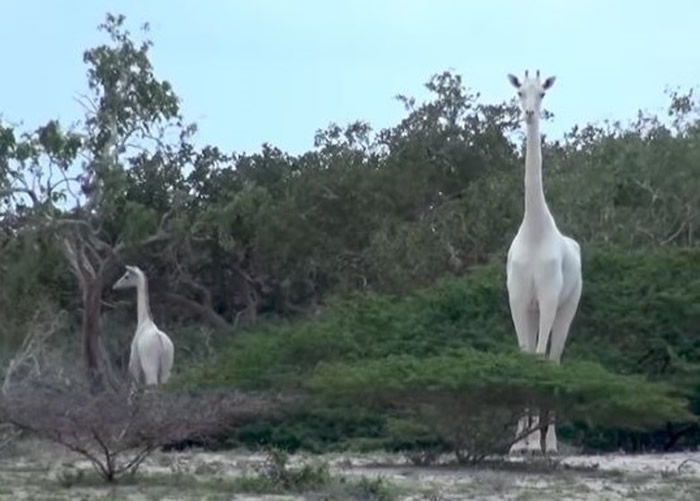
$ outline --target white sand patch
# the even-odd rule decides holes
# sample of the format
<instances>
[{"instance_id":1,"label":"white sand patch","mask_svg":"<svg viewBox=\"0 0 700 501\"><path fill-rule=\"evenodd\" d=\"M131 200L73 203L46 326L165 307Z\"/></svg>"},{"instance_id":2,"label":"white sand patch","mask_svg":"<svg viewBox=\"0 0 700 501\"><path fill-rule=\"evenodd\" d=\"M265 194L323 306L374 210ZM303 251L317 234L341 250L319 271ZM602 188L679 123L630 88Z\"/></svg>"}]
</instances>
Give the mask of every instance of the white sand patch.
<instances>
[{"instance_id":1,"label":"white sand patch","mask_svg":"<svg viewBox=\"0 0 700 501\"><path fill-rule=\"evenodd\" d=\"M700 475L700 451L690 453L677 453L636 455L614 454L591 456L568 456L562 461L566 464L578 466L592 466L597 465L600 470L607 470L622 471L628 473L648 473L675 472L693 475Z\"/></svg>"}]
</instances>

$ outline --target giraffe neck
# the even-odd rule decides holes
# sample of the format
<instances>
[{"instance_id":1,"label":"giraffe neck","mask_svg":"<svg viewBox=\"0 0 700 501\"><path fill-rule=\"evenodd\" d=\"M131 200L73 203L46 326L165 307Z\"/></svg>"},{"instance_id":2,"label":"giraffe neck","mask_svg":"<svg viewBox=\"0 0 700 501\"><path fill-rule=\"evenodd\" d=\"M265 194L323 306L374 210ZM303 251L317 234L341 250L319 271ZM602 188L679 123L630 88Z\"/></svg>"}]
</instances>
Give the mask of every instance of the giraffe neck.
<instances>
[{"instance_id":1,"label":"giraffe neck","mask_svg":"<svg viewBox=\"0 0 700 501\"><path fill-rule=\"evenodd\" d=\"M145 276L141 276L137 285L137 321L139 326L143 324L146 320L151 320L151 316L149 300L147 280L146 280Z\"/></svg>"},{"instance_id":2,"label":"giraffe neck","mask_svg":"<svg viewBox=\"0 0 700 501\"><path fill-rule=\"evenodd\" d=\"M539 129L539 119L535 118L532 123L527 124L526 160L524 185L525 195L523 225L526 229L538 234L550 227L553 222L544 196L542 176L542 160L541 141Z\"/></svg>"}]
</instances>

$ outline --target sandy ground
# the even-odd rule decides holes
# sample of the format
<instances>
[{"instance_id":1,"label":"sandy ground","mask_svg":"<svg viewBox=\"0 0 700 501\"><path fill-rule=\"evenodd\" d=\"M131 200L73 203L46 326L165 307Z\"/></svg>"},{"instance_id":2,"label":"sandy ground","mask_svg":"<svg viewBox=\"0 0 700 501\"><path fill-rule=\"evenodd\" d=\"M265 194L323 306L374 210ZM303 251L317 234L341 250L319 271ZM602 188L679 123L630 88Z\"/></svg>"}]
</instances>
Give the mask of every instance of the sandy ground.
<instances>
[{"instance_id":1,"label":"sandy ground","mask_svg":"<svg viewBox=\"0 0 700 501\"><path fill-rule=\"evenodd\" d=\"M551 460L514 460L498 467L462 468L446 464L429 467L414 467L401 456L385 454L332 454L321 456L296 455L289 460L291 468L314 462L327 462L333 475L344 482L381 478L392 497L383 499L439 501L444 500L651 500L700 500L700 452L670 454L636 455L566 456ZM23 443L3 452L0 458L0 500L85 499L173 500L196 499L272 500L375 499L369 491L353 497L347 493L333 492L280 495L245 494L228 482L237 478L257 475L266 459L264 455L245 452L210 453L191 451L179 453L155 453L144 464L135 478L112 486L105 486L92 476L90 463L49 444ZM83 479L68 487L69 480L77 476Z\"/></svg>"}]
</instances>

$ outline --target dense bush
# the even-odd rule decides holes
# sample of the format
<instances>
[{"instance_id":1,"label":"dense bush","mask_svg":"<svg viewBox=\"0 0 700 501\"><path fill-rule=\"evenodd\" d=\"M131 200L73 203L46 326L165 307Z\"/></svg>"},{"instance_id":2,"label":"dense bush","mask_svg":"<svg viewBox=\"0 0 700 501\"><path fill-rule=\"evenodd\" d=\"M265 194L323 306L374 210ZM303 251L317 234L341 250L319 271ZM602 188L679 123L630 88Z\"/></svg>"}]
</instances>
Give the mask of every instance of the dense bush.
<instances>
[{"instance_id":1,"label":"dense bush","mask_svg":"<svg viewBox=\"0 0 700 501\"><path fill-rule=\"evenodd\" d=\"M301 388L320 377L317 370L325 364L347 364L349 374L355 374L366 388L381 391L387 375L371 377L372 371L358 375L350 369L356 367L388 368L390 360L402 360L406 363L399 381L414 384L412 396L420 395L420 378L431 366L422 366L425 360L441 360L464 380L474 377L474 385L486 385L492 377L500 384L511 381L502 391L483 386L484 393L461 395L469 401L489 402L490 395L506 404L505 390L519 405L528 394L517 382L524 381L560 391L586 397L580 407L564 398L563 415L572 410L563 434L584 444L601 446L600 435L605 429L631 434L647 415L652 425L665 430L652 445L662 447L677 430L693 431L692 419L680 427L665 423L655 412L665 412L665 404L657 407L651 390L636 389L627 381L581 361L596 361L612 373L635 374L674 386L676 391L690 398L692 411L698 412L697 364L700 355L692 316L700 303L700 282L693 278L700 270L700 253L689 250L667 249L650 252L587 248L585 256L585 288L581 308L572 329L562 368L551 368L549 373L528 373L530 366L499 358L516 347L506 300L503 265L497 262L474 269L466 278L447 280L412 294L398 297L368 294L333 300L317 317L253 330L240 336L216 359L182 376L179 383L199 387L219 385L259 388ZM344 431L336 434L337 445L353 435L373 439L387 447L393 446L387 426L398 415L389 409L384 420L376 414L372 426L350 425L355 414L320 404L317 408L275 424L275 433L260 425L256 433L246 435L246 439L274 441L282 433L286 445L319 448L320 444L332 445L332 434L323 431L324 416ZM454 350L477 350L478 357L465 361L454 358ZM596 425L595 439L590 442L575 433L584 427L589 430Z\"/></svg>"},{"instance_id":2,"label":"dense bush","mask_svg":"<svg viewBox=\"0 0 700 501\"><path fill-rule=\"evenodd\" d=\"M298 321L271 323L239 335L217 358L188 373L183 379L184 383L204 386L230 384L254 388L274 386L300 387L320 361L352 361L379 358L394 354L409 354L424 356L440 353L446 349L469 346L488 351L511 346L510 322L500 268L492 265L473 270L468 279L452 279L410 295L394 296L375 294L358 294L332 299L318 316Z\"/></svg>"},{"instance_id":3,"label":"dense bush","mask_svg":"<svg viewBox=\"0 0 700 501\"><path fill-rule=\"evenodd\" d=\"M240 385L297 384L306 375L321 361L354 360L383 357L392 354L432 355L453 347L467 346L486 351L509 348L515 345L505 291L505 269L501 262L474 268L465 278L444 280L432 287L401 296L365 294L332 299L319 315L298 321L269 323L241 334L212 362L188 374L187 379L203 385L233 384ZM700 264L700 251L668 248L654 251L635 251L613 248L590 248L584 249L585 292L565 350L565 358L597 360L608 369L625 373L640 373L662 378L691 371L700 356L700 338L694 335L700 322Z\"/></svg>"},{"instance_id":4,"label":"dense bush","mask_svg":"<svg viewBox=\"0 0 700 501\"><path fill-rule=\"evenodd\" d=\"M391 356L383 359L357 363L320 364L311 381L311 387L328 397L356 405L374 404L380 409L399 406L408 410L454 451L459 462L474 462L494 453L505 452L515 440L513 429L524 408L547 409L555 412L559 423L580 422L590 425L604 425L643 430L663 425L668 422L686 422L695 420L682 399L675 398L669 385L649 383L637 376L621 376L613 374L590 362L570 362L565 366L557 365L515 352L487 353L470 349L450 350L443 355L418 358L414 356Z\"/></svg>"}]
</instances>

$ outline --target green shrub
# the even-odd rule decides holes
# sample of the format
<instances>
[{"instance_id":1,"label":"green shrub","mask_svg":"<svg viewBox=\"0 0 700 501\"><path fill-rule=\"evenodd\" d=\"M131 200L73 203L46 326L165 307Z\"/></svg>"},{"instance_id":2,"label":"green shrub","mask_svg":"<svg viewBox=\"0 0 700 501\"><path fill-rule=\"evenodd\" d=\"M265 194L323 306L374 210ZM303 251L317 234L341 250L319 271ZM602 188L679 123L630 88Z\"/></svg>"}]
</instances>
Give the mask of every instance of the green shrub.
<instances>
[{"instance_id":1,"label":"green shrub","mask_svg":"<svg viewBox=\"0 0 700 501\"><path fill-rule=\"evenodd\" d=\"M588 425L622 426L631 429L646 429L672 422L692 421L695 417L686 410L684 400L675 396L672 387L662 383L647 382L642 377L614 375L595 363L573 361L566 366L555 365L520 353L489 353L463 348L444 355L421 358L405 355L359 363L320 364L310 382L311 388L327 398L349 402L363 402L381 409L398 405L410 410L420 422L451 447L460 462L473 462L481 460L488 454L503 452L511 445L514 435L513 427L525 407L554 409L560 422L582 421Z\"/></svg>"},{"instance_id":2,"label":"green shrub","mask_svg":"<svg viewBox=\"0 0 700 501\"><path fill-rule=\"evenodd\" d=\"M668 249L629 251L618 249L584 249L584 293L566 353L569 357L595 359L607 366L623 372L641 372L653 375L661 375L688 362L700 361L700 337L696 336L700 322L700 250Z\"/></svg>"},{"instance_id":3,"label":"green shrub","mask_svg":"<svg viewBox=\"0 0 700 501\"><path fill-rule=\"evenodd\" d=\"M434 355L448 349L470 346L489 351L511 348L515 341L510 324L502 274L498 266L490 265L475 269L467 279L443 281L435 287L419 291L413 295L401 297L372 294L355 294L331 300L320 316L295 322L281 322L251 330L237 337L219 356L217 360L192 370L179 379L180 384L197 387L228 385L257 389L268 388L297 388L302 386L319 362L375 359L394 354Z\"/></svg>"},{"instance_id":4,"label":"green shrub","mask_svg":"<svg viewBox=\"0 0 700 501\"><path fill-rule=\"evenodd\" d=\"M181 375L179 383L190 387L225 386L265 389L303 389L321 364L383 363L389 357L404 357L417 365L406 369L405 380L413 382L424 358L449 357L451 352L467 349L486 354L513 352L516 342L507 302L504 265L500 260L474 269L463 278L444 280L434 286L403 296L358 294L332 299L318 316L294 322L266 324L243 333L225 348L215 361ZM638 374L670 385L689 398L691 411L700 414L700 336L696 335L700 317L700 251L673 248L638 251L610 248L584 248L584 293L564 354L563 367L549 375L568 379L557 386L562 392L568 387L586 395L586 405L579 408L574 400L568 408L576 411L578 422L562 426L562 436L596 448L622 443L625 433L634 438L637 419L624 419L618 407L650 406L655 393L640 391L614 401L606 397L633 384L579 362L592 359L613 373ZM346 406L318 403L281 421L264 423L235 439L247 443L276 443L315 450L346 446L356 440L369 439L388 448L441 442L440 436L415 436L407 441L387 430L390 420L403 417L392 408L359 412L357 404L350 413ZM642 432L648 437L655 437L648 447L663 447L678 442L678 433L692 433L696 426L690 422L662 425L657 433ZM496 373L486 366L478 378L510 376L513 381L523 380L525 367L505 364L501 358ZM599 426L583 423L591 413ZM586 378L587 387L577 386L577 378Z\"/></svg>"},{"instance_id":5,"label":"green shrub","mask_svg":"<svg viewBox=\"0 0 700 501\"><path fill-rule=\"evenodd\" d=\"M364 439L379 446L384 446L387 441L384 431L385 417L369 409L359 406L352 407L327 405L317 403L312 407L291 412L276 419L261 419L240 428L235 437L231 437L231 445L239 445L243 444L254 447L261 447L275 446L291 452L301 449L319 453L331 450L343 450L357 447L356 438Z\"/></svg>"}]
</instances>

